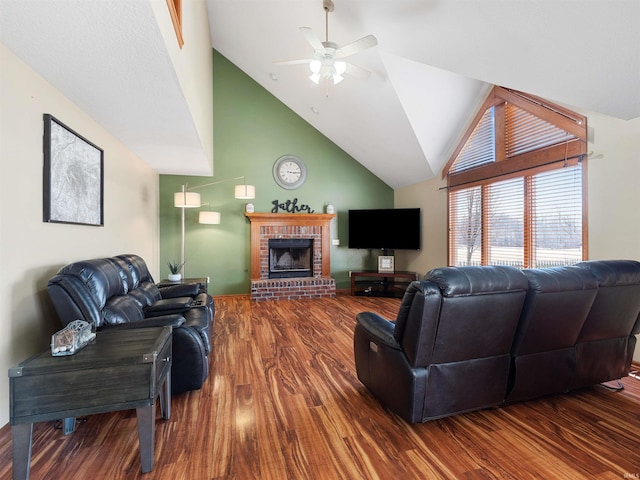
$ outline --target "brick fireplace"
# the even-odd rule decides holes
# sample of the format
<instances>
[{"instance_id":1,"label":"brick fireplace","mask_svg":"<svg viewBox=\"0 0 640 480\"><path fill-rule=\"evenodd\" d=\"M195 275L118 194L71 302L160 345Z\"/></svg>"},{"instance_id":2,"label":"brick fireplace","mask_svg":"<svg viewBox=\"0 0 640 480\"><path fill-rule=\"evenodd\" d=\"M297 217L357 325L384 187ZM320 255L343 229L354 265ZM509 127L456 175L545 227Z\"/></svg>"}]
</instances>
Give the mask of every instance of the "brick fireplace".
<instances>
[{"instance_id":1,"label":"brick fireplace","mask_svg":"<svg viewBox=\"0 0 640 480\"><path fill-rule=\"evenodd\" d=\"M251 299L255 301L266 300L333 297L336 289L335 282L330 273L330 223L335 214L271 213L246 213L251 223ZM303 277L292 276L285 278L271 278L270 255L269 241L274 239L305 240L311 245L311 268Z\"/></svg>"}]
</instances>

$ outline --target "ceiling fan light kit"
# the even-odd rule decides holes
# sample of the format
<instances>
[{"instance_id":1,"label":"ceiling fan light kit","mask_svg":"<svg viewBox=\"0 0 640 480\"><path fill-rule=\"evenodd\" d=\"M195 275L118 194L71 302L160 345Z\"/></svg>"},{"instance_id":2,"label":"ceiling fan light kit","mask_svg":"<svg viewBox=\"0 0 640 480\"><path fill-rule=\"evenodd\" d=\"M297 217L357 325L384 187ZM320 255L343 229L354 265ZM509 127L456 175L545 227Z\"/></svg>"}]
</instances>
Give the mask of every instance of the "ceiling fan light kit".
<instances>
[{"instance_id":1,"label":"ceiling fan light kit","mask_svg":"<svg viewBox=\"0 0 640 480\"><path fill-rule=\"evenodd\" d=\"M301 32L314 51L313 58L278 62L274 63L281 65L290 65L308 63L311 73L309 77L316 85L326 80L327 84L339 84L344 78L344 74L350 74L365 78L371 73L342 60L363 50L377 45L377 39L372 35L368 35L340 48L335 42L328 41L328 14L334 10L334 6L332 0L323 0L323 8L326 18L326 30L325 41L321 41L310 27L300 27Z\"/></svg>"},{"instance_id":2,"label":"ceiling fan light kit","mask_svg":"<svg viewBox=\"0 0 640 480\"><path fill-rule=\"evenodd\" d=\"M339 83L344 79L343 75L346 70L346 63L342 61L337 61L319 60L315 59L308 63L312 74L308 77L316 84L319 84L322 79L330 79L334 85Z\"/></svg>"}]
</instances>

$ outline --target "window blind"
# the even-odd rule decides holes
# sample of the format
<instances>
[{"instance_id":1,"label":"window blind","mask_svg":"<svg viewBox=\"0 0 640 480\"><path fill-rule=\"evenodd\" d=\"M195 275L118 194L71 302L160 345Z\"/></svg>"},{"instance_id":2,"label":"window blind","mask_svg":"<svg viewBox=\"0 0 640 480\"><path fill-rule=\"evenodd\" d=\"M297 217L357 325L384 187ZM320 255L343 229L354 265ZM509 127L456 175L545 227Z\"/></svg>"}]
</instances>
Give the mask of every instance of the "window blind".
<instances>
[{"instance_id":1,"label":"window blind","mask_svg":"<svg viewBox=\"0 0 640 480\"><path fill-rule=\"evenodd\" d=\"M487 263L493 265L505 265L523 268L525 264L524 253L524 178L521 177L493 183L487 186L487 235L488 246L487 257Z\"/></svg>"},{"instance_id":2,"label":"window blind","mask_svg":"<svg viewBox=\"0 0 640 480\"><path fill-rule=\"evenodd\" d=\"M544 120L512 104L506 103L505 108L506 121L505 126L506 152L507 158L531 151L541 149L553 145L565 142L576 137Z\"/></svg>"},{"instance_id":3,"label":"window blind","mask_svg":"<svg viewBox=\"0 0 640 480\"><path fill-rule=\"evenodd\" d=\"M450 173L454 173L489 163L495 161L495 108L491 107L485 111L478 124L464 146L451 168Z\"/></svg>"},{"instance_id":4,"label":"window blind","mask_svg":"<svg viewBox=\"0 0 640 480\"><path fill-rule=\"evenodd\" d=\"M487 264L492 265L506 265L521 268L537 268L575 264L583 259L582 190L582 163L577 162L566 166L560 162L540 172L536 172L500 181L488 181L482 185L451 191L449 195L450 212L449 225L450 265L458 266Z\"/></svg>"},{"instance_id":5,"label":"window blind","mask_svg":"<svg viewBox=\"0 0 640 480\"><path fill-rule=\"evenodd\" d=\"M456 148L445 168L449 190L449 265L511 265L522 268L529 268L572 264L588 257L583 241L586 237L584 186L583 171L586 164L586 118L538 98L495 86L463 136L466 140Z\"/></svg>"},{"instance_id":6,"label":"window blind","mask_svg":"<svg viewBox=\"0 0 640 480\"><path fill-rule=\"evenodd\" d=\"M535 268L550 266L569 265L582 261L582 164L578 164L534 175L532 179L532 193L533 215L532 228L533 235L532 256L532 264Z\"/></svg>"},{"instance_id":7,"label":"window blind","mask_svg":"<svg viewBox=\"0 0 640 480\"><path fill-rule=\"evenodd\" d=\"M458 190L449 194L449 264L457 266L476 265L481 265L482 210L481 186Z\"/></svg>"}]
</instances>

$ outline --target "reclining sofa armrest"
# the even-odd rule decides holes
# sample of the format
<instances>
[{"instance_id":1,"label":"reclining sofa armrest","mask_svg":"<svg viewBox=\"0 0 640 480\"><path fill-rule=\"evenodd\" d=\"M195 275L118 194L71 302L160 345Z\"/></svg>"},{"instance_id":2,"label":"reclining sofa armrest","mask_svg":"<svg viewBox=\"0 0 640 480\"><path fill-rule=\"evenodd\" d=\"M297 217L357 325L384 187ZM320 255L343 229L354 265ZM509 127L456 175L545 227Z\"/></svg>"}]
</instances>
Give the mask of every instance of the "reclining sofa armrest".
<instances>
[{"instance_id":1,"label":"reclining sofa armrest","mask_svg":"<svg viewBox=\"0 0 640 480\"><path fill-rule=\"evenodd\" d=\"M383 344L393 349L400 350L402 349L393 335L395 323L390 321L383 317L373 312L362 312L356 315L357 325L363 329L372 340L379 344Z\"/></svg>"},{"instance_id":2,"label":"reclining sofa armrest","mask_svg":"<svg viewBox=\"0 0 640 480\"><path fill-rule=\"evenodd\" d=\"M161 296L164 299L180 297L194 297L198 295L201 291L201 285L198 283L184 283L182 284L174 284L166 285L158 284L157 286Z\"/></svg>"},{"instance_id":3,"label":"reclining sofa armrest","mask_svg":"<svg viewBox=\"0 0 640 480\"><path fill-rule=\"evenodd\" d=\"M102 330L125 329L159 327L169 326L175 329L183 325L186 321L183 315L176 314L170 314L172 315L167 315L145 318L137 321L111 325L106 324L100 329Z\"/></svg>"},{"instance_id":4,"label":"reclining sofa armrest","mask_svg":"<svg viewBox=\"0 0 640 480\"><path fill-rule=\"evenodd\" d=\"M161 299L143 308L145 318L146 317L150 317L183 313L191 308L193 301L192 297L177 297L175 298Z\"/></svg>"}]
</instances>

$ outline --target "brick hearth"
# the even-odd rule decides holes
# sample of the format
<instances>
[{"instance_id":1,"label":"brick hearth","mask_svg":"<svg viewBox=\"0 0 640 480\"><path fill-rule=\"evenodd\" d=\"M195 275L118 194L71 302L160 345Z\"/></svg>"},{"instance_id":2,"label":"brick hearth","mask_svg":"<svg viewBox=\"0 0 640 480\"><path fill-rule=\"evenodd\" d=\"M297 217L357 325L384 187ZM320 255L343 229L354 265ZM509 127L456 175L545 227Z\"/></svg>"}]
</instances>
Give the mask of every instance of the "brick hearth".
<instances>
[{"instance_id":1,"label":"brick hearth","mask_svg":"<svg viewBox=\"0 0 640 480\"><path fill-rule=\"evenodd\" d=\"M255 301L266 300L277 300L290 299L311 298L334 297L336 292L335 280L332 278L319 278L307 277L305 278L292 278L274 279L251 281L251 299Z\"/></svg>"},{"instance_id":2,"label":"brick hearth","mask_svg":"<svg viewBox=\"0 0 640 480\"><path fill-rule=\"evenodd\" d=\"M330 222L335 214L296 214L246 213L251 223L251 300L269 300L330 297L335 296L335 281L330 275ZM287 239L297 239L304 238L313 240L313 277L269 279L268 242L272 238Z\"/></svg>"}]
</instances>

